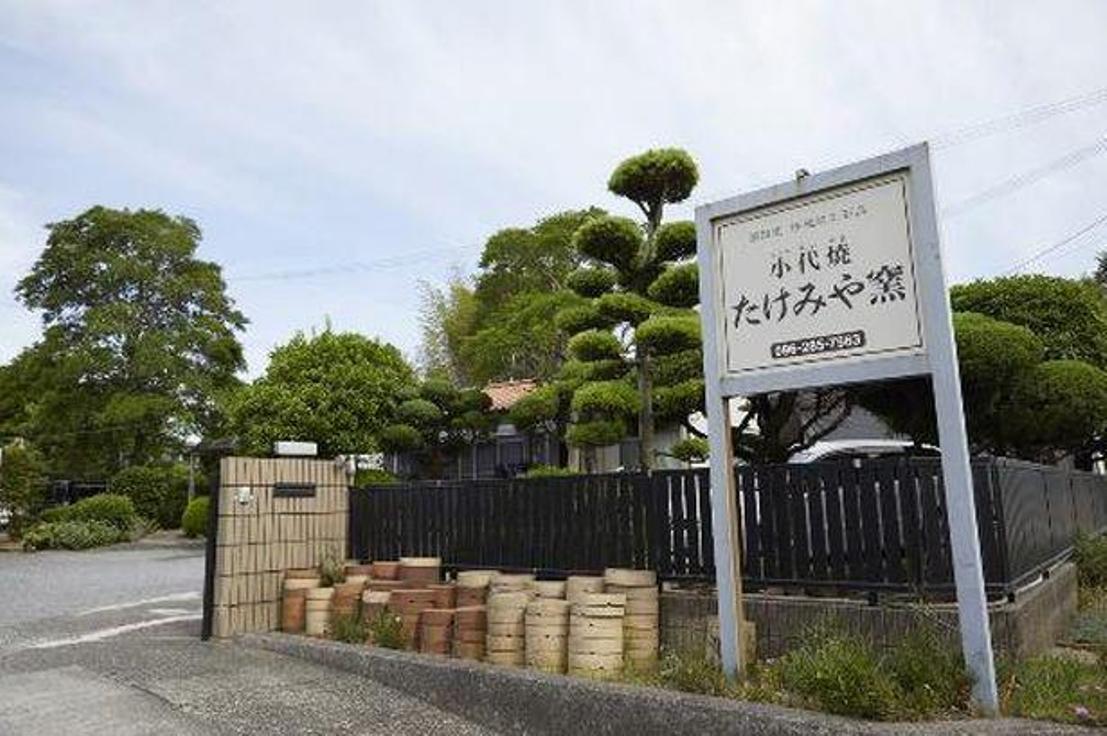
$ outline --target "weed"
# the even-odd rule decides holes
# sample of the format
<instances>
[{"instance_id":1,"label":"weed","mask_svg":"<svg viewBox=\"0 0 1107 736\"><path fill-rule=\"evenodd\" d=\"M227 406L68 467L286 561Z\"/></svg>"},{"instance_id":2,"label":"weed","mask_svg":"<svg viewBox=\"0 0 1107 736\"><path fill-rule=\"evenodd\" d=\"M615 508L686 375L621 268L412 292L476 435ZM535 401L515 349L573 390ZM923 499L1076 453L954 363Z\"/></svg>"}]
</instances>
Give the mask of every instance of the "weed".
<instances>
[{"instance_id":1,"label":"weed","mask_svg":"<svg viewBox=\"0 0 1107 736\"><path fill-rule=\"evenodd\" d=\"M1006 664L1001 670L1003 710L1013 716L1051 720L1089 725L1107 726L1107 672L1102 661L1093 664L1062 656L1051 655L1032 659L1016 664Z\"/></svg>"},{"instance_id":2,"label":"weed","mask_svg":"<svg viewBox=\"0 0 1107 736\"><path fill-rule=\"evenodd\" d=\"M897 710L904 716L930 717L936 714L964 708L969 698L972 682L965 668L962 655L956 647L942 638L933 627L923 626L914 629L888 653L882 663L899 691Z\"/></svg>"},{"instance_id":3,"label":"weed","mask_svg":"<svg viewBox=\"0 0 1107 736\"><path fill-rule=\"evenodd\" d=\"M881 666L880 660L868 643L856 637L833 632L825 627L817 627L809 632L803 644L783 657L777 666L782 688L801 696L821 709L834 714L871 719L886 719L898 710L898 691L891 679Z\"/></svg>"},{"instance_id":4,"label":"weed","mask_svg":"<svg viewBox=\"0 0 1107 736\"><path fill-rule=\"evenodd\" d=\"M368 622L368 642L376 646L391 649L404 649L408 642L400 617L386 610L383 610Z\"/></svg>"},{"instance_id":5,"label":"weed","mask_svg":"<svg viewBox=\"0 0 1107 736\"><path fill-rule=\"evenodd\" d=\"M354 644L365 643L369 635L369 630L359 615L355 614L334 616L331 625L332 638L337 641Z\"/></svg>"},{"instance_id":6,"label":"weed","mask_svg":"<svg viewBox=\"0 0 1107 736\"><path fill-rule=\"evenodd\" d=\"M651 680L660 686L691 693L720 696L731 696L735 694L735 686L728 678L718 663L708 658L703 652L697 655L681 655L669 654L662 658L656 675Z\"/></svg>"},{"instance_id":7,"label":"weed","mask_svg":"<svg viewBox=\"0 0 1107 736\"><path fill-rule=\"evenodd\" d=\"M1092 536L1081 534L1076 538L1073 558L1076 564L1078 573L1078 579L1081 586L1090 588L1107 586L1107 536Z\"/></svg>"},{"instance_id":8,"label":"weed","mask_svg":"<svg viewBox=\"0 0 1107 736\"><path fill-rule=\"evenodd\" d=\"M345 581L344 562L337 554L334 550L330 550L325 555L319 565L321 587L331 587Z\"/></svg>"}]
</instances>

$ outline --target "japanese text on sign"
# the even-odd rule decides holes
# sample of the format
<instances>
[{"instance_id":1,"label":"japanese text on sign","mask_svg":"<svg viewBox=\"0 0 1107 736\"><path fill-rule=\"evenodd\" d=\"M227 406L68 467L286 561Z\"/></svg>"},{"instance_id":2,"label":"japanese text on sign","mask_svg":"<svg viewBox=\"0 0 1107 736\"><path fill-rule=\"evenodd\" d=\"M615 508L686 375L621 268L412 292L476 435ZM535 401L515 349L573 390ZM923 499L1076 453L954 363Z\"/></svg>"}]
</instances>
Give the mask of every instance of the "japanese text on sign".
<instances>
[{"instance_id":1,"label":"japanese text on sign","mask_svg":"<svg viewBox=\"0 0 1107 736\"><path fill-rule=\"evenodd\" d=\"M915 294L914 274L903 177L898 175L812 196L775 207L752 211L714 223L722 274L727 362L728 371L737 372L790 363L830 360L887 352L918 350L922 344Z\"/></svg>"}]
</instances>

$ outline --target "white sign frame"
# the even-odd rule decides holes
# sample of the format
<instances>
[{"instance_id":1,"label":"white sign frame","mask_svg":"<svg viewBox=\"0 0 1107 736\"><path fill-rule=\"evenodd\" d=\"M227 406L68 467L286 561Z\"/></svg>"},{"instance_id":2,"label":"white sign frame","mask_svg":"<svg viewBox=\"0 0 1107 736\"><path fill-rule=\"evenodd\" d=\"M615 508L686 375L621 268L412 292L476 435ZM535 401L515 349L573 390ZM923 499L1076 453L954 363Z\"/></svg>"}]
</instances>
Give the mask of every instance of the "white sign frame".
<instances>
[{"instance_id":1,"label":"white sign frame","mask_svg":"<svg viewBox=\"0 0 1107 736\"><path fill-rule=\"evenodd\" d=\"M722 663L728 674L742 673L740 544L741 510L737 501L730 431L729 399L771 392L929 375L933 382L963 652L966 664L974 679L973 698L978 707L994 714L998 706L994 665L958 369L946 280L943 269L927 143L922 144L695 208L711 474L711 488ZM728 374L724 340L726 319L715 233L716 223L742 214L892 174L905 175L909 233L923 341L920 349L849 359L831 359Z\"/></svg>"}]
</instances>

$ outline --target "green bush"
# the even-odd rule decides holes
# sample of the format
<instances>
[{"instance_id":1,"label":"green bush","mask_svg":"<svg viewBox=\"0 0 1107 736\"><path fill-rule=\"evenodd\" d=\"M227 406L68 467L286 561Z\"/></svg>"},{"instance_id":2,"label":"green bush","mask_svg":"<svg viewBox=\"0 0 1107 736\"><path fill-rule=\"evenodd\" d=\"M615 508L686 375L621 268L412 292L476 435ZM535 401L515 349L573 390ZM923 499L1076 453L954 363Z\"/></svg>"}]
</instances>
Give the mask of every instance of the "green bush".
<instances>
[{"instance_id":1,"label":"green bush","mask_svg":"<svg viewBox=\"0 0 1107 736\"><path fill-rule=\"evenodd\" d=\"M736 694L736 686L726 675L718 664L702 654L678 656L670 654L662 658L656 677L657 684L672 689L697 694L719 696L732 696Z\"/></svg>"},{"instance_id":2,"label":"green bush","mask_svg":"<svg viewBox=\"0 0 1107 736\"><path fill-rule=\"evenodd\" d=\"M76 522L98 522L107 524L119 530L129 532L135 525L138 516L133 502L129 497L117 494L108 493L95 495L81 500L71 505L54 507L43 514L43 521L47 523Z\"/></svg>"},{"instance_id":3,"label":"green bush","mask_svg":"<svg viewBox=\"0 0 1107 736\"><path fill-rule=\"evenodd\" d=\"M1107 536L1091 536L1080 533L1075 542L1074 560L1076 564L1078 573L1078 579L1081 586L1092 587L1107 586Z\"/></svg>"},{"instance_id":4,"label":"green bush","mask_svg":"<svg viewBox=\"0 0 1107 736\"><path fill-rule=\"evenodd\" d=\"M621 359L623 348L617 337L609 332L597 330L590 330L573 336L568 343L568 350L571 355L581 361L612 360Z\"/></svg>"},{"instance_id":5,"label":"green bush","mask_svg":"<svg viewBox=\"0 0 1107 736\"><path fill-rule=\"evenodd\" d=\"M603 415L615 415L632 416L638 413L641 403L640 394L634 386L622 381L605 381L586 384L576 391L571 402L572 411L584 416Z\"/></svg>"},{"instance_id":6,"label":"green bush","mask_svg":"<svg viewBox=\"0 0 1107 736\"><path fill-rule=\"evenodd\" d=\"M193 538L206 535L209 513L210 500L208 496L198 496L189 503L182 516L180 524L182 531L186 537Z\"/></svg>"},{"instance_id":7,"label":"green bush","mask_svg":"<svg viewBox=\"0 0 1107 736\"><path fill-rule=\"evenodd\" d=\"M369 468L356 471L355 478L355 486L360 487L371 485L379 485L395 483L397 478L391 473L386 470L378 468Z\"/></svg>"},{"instance_id":8,"label":"green bush","mask_svg":"<svg viewBox=\"0 0 1107 736\"><path fill-rule=\"evenodd\" d=\"M132 466L121 471L111 480L110 487L113 493L122 494L131 498L139 515L154 521L162 528L176 528L180 523L187 501L187 491L188 485L187 470L181 466Z\"/></svg>"},{"instance_id":9,"label":"green bush","mask_svg":"<svg viewBox=\"0 0 1107 736\"><path fill-rule=\"evenodd\" d=\"M822 630L809 633L804 643L781 659L778 670L782 687L804 698L821 710L840 715L871 719L886 719L895 713L896 691L886 672L882 670L879 659L869 644L859 638Z\"/></svg>"},{"instance_id":10,"label":"green bush","mask_svg":"<svg viewBox=\"0 0 1107 736\"><path fill-rule=\"evenodd\" d=\"M598 447L618 444L626 435L626 426L620 421L612 421L596 420L572 425L566 432L566 441L571 445L579 447L584 446L593 446Z\"/></svg>"},{"instance_id":11,"label":"green bush","mask_svg":"<svg viewBox=\"0 0 1107 736\"><path fill-rule=\"evenodd\" d=\"M25 550L67 549L72 550L80 550L107 545L130 540L129 530L119 528L108 522L96 520L83 521L64 521L39 523L26 531L23 537L23 545Z\"/></svg>"},{"instance_id":12,"label":"green bush","mask_svg":"<svg viewBox=\"0 0 1107 736\"><path fill-rule=\"evenodd\" d=\"M567 468L541 464L530 467L521 477L528 478L559 477L565 477L578 475L577 471Z\"/></svg>"},{"instance_id":13,"label":"green bush","mask_svg":"<svg viewBox=\"0 0 1107 736\"><path fill-rule=\"evenodd\" d=\"M616 282L616 275L613 270L606 268L582 268L570 273L566 279L566 284L569 289L578 294L585 297L597 297L611 290Z\"/></svg>"},{"instance_id":14,"label":"green bush","mask_svg":"<svg viewBox=\"0 0 1107 736\"><path fill-rule=\"evenodd\" d=\"M46 503L46 479L43 462L37 452L28 446L13 445L0 448L4 460L0 465L0 506L6 508L10 514L8 530L13 538L20 538L24 526L38 514Z\"/></svg>"},{"instance_id":15,"label":"green bush","mask_svg":"<svg viewBox=\"0 0 1107 736\"><path fill-rule=\"evenodd\" d=\"M673 444L669 452L671 456L686 463L701 462L705 461L709 456L710 450L708 441L699 437L688 437Z\"/></svg>"}]
</instances>

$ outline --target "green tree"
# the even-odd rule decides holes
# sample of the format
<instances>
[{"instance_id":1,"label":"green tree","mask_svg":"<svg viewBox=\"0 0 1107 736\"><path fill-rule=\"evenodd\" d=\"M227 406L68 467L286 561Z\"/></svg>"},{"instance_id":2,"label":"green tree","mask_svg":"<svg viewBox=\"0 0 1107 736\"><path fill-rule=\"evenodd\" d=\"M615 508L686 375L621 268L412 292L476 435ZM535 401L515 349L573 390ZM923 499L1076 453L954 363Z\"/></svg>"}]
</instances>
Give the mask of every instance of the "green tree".
<instances>
[{"instance_id":1,"label":"green tree","mask_svg":"<svg viewBox=\"0 0 1107 736\"><path fill-rule=\"evenodd\" d=\"M565 379L577 384L570 403L575 420L566 437L571 443L588 448L619 441L636 421L643 469L652 467L655 459L654 432L659 407L654 405L657 362L666 357L700 350L699 319L690 308L698 301L696 265L685 262L695 254L695 229L688 221L662 225L665 204L684 202L698 181L698 169L690 156L681 149L655 149L623 161L610 176L608 190L635 203L646 218L643 225L624 217L608 216L589 219L578 228L572 239L586 266L569 276L568 285L590 303L562 311L558 319L559 326L572 336L567 349L574 360ZM676 384L664 387L671 392L663 405L674 418L702 406L702 376L692 375L678 394Z\"/></svg>"},{"instance_id":2,"label":"green tree","mask_svg":"<svg viewBox=\"0 0 1107 736\"><path fill-rule=\"evenodd\" d=\"M237 335L247 322L227 296L219 265L195 258L202 232L193 221L154 210L115 210L97 206L69 220L49 224L46 247L28 275L18 283L16 294L26 307L42 312L44 337L9 365L0 381L10 393L0 404L0 430L29 437L42 451L52 471L74 477L104 475L131 464L142 464L178 448L185 436L218 425L218 397L237 386L236 372L245 366Z\"/></svg>"},{"instance_id":3,"label":"green tree","mask_svg":"<svg viewBox=\"0 0 1107 736\"><path fill-rule=\"evenodd\" d=\"M1028 328L974 313L954 313L954 323L962 385L962 398L971 450L1052 463L1072 454L1083 463L1107 429L1107 373L1087 362L1074 360L1045 360L1047 342ZM857 401L883 419L894 431L907 434L919 442L937 442L932 390L928 380L913 379L869 386L858 391Z\"/></svg>"},{"instance_id":4,"label":"green tree","mask_svg":"<svg viewBox=\"0 0 1107 736\"><path fill-rule=\"evenodd\" d=\"M389 452L408 453L414 458L416 475L437 479L442 477L445 464L454 453L490 432L495 427L495 417L489 411L491 402L487 395L476 389L458 390L448 380L430 379L413 389L403 392L400 403L395 413L395 421L381 432L381 449Z\"/></svg>"},{"instance_id":5,"label":"green tree","mask_svg":"<svg viewBox=\"0 0 1107 736\"><path fill-rule=\"evenodd\" d=\"M556 292L564 289L567 276L580 266L582 257L572 242L572 236L584 222L605 215L598 207L584 210L569 210L541 219L532 228L504 228L489 238L483 250L476 279L475 295L481 306L482 316L489 317L505 307L509 301L523 294ZM484 326L488 323L482 319L480 323Z\"/></svg>"},{"instance_id":6,"label":"green tree","mask_svg":"<svg viewBox=\"0 0 1107 736\"><path fill-rule=\"evenodd\" d=\"M0 506L10 513L8 530L13 538L19 539L28 521L36 516L44 507L46 500L46 480L43 463L37 452L33 448L20 444L11 444L0 449Z\"/></svg>"},{"instance_id":7,"label":"green tree","mask_svg":"<svg viewBox=\"0 0 1107 736\"><path fill-rule=\"evenodd\" d=\"M527 291L513 296L484 321L485 326L461 340L460 359L472 384L481 385L493 380L512 378L532 378L547 380L555 376L562 363L567 340L565 335L555 324L556 315L563 310L583 304L586 300L569 291L544 292L540 291Z\"/></svg>"},{"instance_id":8,"label":"green tree","mask_svg":"<svg viewBox=\"0 0 1107 736\"><path fill-rule=\"evenodd\" d=\"M1101 289L1090 281L1040 275L1025 275L977 281L952 287L950 295L952 308L957 312L975 312L999 320L1028 328L1043 342L1046 360L1081 360L1107 370L1107 302Z\"/></svg>"},{"instance_id":9,"label":"green tree","mask_svg":"<svg viewBox=\"0 0 1107 736\"><path fill-rule=\"evenodd\" d=\"M227 407L231 426L246 453L267 453L276 440L298 440L317 442L321 456L378 451L380 431L392 420L399 402L398 395L414 384L413 371L394 346L354 333L335 333L329 329L309 338L300 333L273 351L264 375L232 396Z\"/></svg>"},{"instance_id":10,"label":"green tree","mask_svg":"<svg viewBox=\"0 0 1107 736\"><path fill-rule=\"evenodd\" d=\"M421 335L418 363L422 373L429 376L443 377L460 386L470 381L468 368L461 356L462 341L478 329L479 305L469 280L456 273L445 287L436 287L427 282L419 282L420 296L419 320Z\"/></svg>"}]
</instances>

